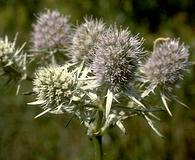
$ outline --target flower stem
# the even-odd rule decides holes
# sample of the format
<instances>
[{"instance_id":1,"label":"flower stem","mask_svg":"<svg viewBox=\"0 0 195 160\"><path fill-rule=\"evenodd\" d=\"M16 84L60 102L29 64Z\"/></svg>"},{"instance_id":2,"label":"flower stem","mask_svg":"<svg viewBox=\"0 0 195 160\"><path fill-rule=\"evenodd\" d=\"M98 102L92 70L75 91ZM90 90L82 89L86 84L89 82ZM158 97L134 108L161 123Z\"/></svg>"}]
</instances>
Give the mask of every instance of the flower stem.
<instances>
[{"instance_id":1,"label":"flower stem","mask_svg":"<svg viewBox=\"0 0 195 160\"><path fill-rule=\"evenodd\" d=\"M93 145L94 143L95 155L95 160L103 160L103 156L102 141L102 136L100 135L95 135L92 137Z\"/></svg>"}]
</instances>

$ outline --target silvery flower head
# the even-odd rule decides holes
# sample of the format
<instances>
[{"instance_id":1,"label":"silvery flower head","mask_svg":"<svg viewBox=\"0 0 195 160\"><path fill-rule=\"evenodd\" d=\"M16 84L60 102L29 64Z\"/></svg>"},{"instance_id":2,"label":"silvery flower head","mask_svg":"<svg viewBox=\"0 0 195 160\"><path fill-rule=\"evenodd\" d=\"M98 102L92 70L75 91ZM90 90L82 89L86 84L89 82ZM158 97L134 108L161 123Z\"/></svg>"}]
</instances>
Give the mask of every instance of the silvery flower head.
<instances>
[{"instance_id":1,"label":"silvery flower head","mask_svg":"<svg viewBox=\"0 0 195 160\"><path fill-rule=\"evenodd\" d=\"M73 37L72 44L70 51L72 58L74 62L79 62L84 60L88 61L90 57L89 54L90 49L94 47L93 46L96 41L97 37L105 28L105 24L100 20L94 20L91 18L84 18L85 22L79 26L75 29L75 33Z\"/></svg>"},{"instance_id":2,"label":"silvery flower head","mask_svg":"<svg viewBox=\"0 0 195 160\"><path fill-rule=\"evenodd\" d=\"M55 111L60 113L62 111L61 109L62 105L67 105L70 101L72 94L71 88L72 88L74 81L74 79L72 73L68 71L68 66L66 65L64 66L53 66L43 67L37 70L35 74L35 78L33 82L33 90L37 96L37 101L32 104L40 104L44 110L48 110L50 112L55 112Z\"/></svg>"},{"instance_id":3,"label":"silvery flower head","mask_svg":"<svg viewBox=\"0 0 195 160\"><path fill-rule=\"evenodd\" d=\"M16 42L12 43L8 41L8 37L6 36L4 40L2 39L0 39L0 64L2 65L6 65L12 63L11 61L13 54L15 51L15 43Z\"/></svg>"},{"instance_id":4,"label":"silvery flower head","mask_svg":"<svg viewBox=\"0 0 195 160\"><path fill-rule=\"evenodd\" d=\"M17 49L15 45L16 45L17 34L13 42L9 42L8 38L6 35L5 39L0 39L0 66L5 68L12 65L13 66L19 71L17 72L23 72L23 74L26 70L26 54L23 53L22 50L25 45L25 43L19 48Z\"/></svg>"},{"instance_id":5,"label":"silvery flower head","mask_svg":"<svg viewBox=\"0 0 195 160\"><path fill-rule=\"evenodd\" d=\"M157 85L164 85L164 86L168 85L170 86L174 84L179 80L183 78L183 72L186 71L189 64L188 60L189 56L188 47L185 46L184 43L180 43L178 39L169 39L169 38L155 43L157 44L154 47L153 52L145 64L143 70L148 80Z\"/></svg>"},{"instance_id":6,"label":"silvery flower head","mask_svg":"<svg viewBox=\"0 0 195 160\"><path fill-rule=\"evenodd\" d=\"M135 72L137 68L139 59L140 59L142 53L142 49L141 47L143 40L139 39L138 35L134 36L132 35L128 29L122 30L124 29L119 29L115 26L111 26L98 36L98 39L95 45L93 50L94 58L92 66L91 66L93 71L96 76L98 82L102 84L103 83L104 83L108 84L111 89L116 91L120 88L122 88L127 84L133 80L135 76Z\"/></svg>"},{"instance_id":7,"label":"silvery flower head","mask_svg":"<svg viewBox=\"0 0 195 160\"><path fill-rule=\"evenodd\" d=\"M36 50L48 49L59 48L65 48L70 42L70 37L71 27L69 23L69 18L60 14L57 10L52 11L48 10L47 10L44 12L39 15L36 22L33 26L33 30L32 34L31 41L33 45L32 48Z\"/></svg>"}]
</instances>

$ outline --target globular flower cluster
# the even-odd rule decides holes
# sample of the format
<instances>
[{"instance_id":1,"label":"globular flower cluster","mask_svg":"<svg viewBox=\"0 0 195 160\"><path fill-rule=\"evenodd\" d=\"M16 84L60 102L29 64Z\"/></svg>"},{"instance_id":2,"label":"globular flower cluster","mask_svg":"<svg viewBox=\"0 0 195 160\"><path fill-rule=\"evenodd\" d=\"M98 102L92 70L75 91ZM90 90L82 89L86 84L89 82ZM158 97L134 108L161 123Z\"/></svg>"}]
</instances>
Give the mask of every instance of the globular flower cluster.
<instances>
[{"instance_id":1,"label":"globular flower cluster","mask_svg":"<svg viewBox=\"0 0 195 160\"><path fill-rule=\"evenodd\" d=\"M0 65L2 66L7 65L11 63L13 62L11 60L15 51L15 43L16 42L12 43L8 41L8 37L6 36L4 40L2 39L0 39Z\"/></svg>"},{"instance_id":2,"label":"globular flower cluster","mask_svg":"<svg viewBox=\"0 0 195 160\"><path fill-rule=\"evenodd\" d=\"M135 72L138 66L138 63L142 54L142 48L141 46L144 41L137 36L139 35L133 36L128 29L122 30L124 29L119 29L115 26L111 26L98 36L97 42L95 44L91 54L95 56L93 62L91 66L93 71L96 76L97 80L100 84L105 83L109 85L111 89L111 90L116 91L122 88L134 79L135 75Z\"/></svg>"},{"instance_id":3,"label":"globular flower cluster","mask_svg":"<svg viewBox=\"0 0 195 160\"><path fill-rule=\"evenodd\" d=\"M57 10L51 11L50 10L46 10L46 11L40 14L36 22L33 26L33 30L31 40L32 44L32 48L36 50L44 49L48 50L49 49L53 49L57 47L63 48L67 47L70 43L71 27L71 26L69 23L69 18L60 14Z\"/></svg>"},{"instance_id":4,"label":"globular flower cluster","mask_svg":"<svg viewBox=\"0 0 195 160\"><path fill-rule=\"evenodd\" d=\"M103 31L105 28L105 24L100 20L94 20L91 18L85 18L85 22L78 26L75 30L75 32L72 40L72 44L70 47L70 53L73 60L73 62L80 62L84 60L87 62L90 61L89 51L92 49L93 49L94 44L97 40L98 35L100 35Z\"/></svg>"},{"instance_id":5,"label":"globular flower cluster","mask_svg":"<svg viewBox=\"0 0 195 160\"><path fill-rule=\"evenodd\" d=\"M189 64L188 60L189 58L189 54L188 47L187 47L182 43L180 43L178 39L165 39L154 46L154 48L153 52L145 64L143 69L144 73L145 74L147 79L153 83L159 85L163 85L167 87L166 85L171 85L176 84L179 80L183 78L183 74L185 70L186 71Z\"/></svg>"},{"instance_id":6,"label":"globular flower cluster","mask_svg":"<svg viewBox=\"0 0 195 160\"><path fill-rule=\"evenodd\" d=\"M62 106L66 104L67 106L70 101L72 94L72 88L74 81L74 77L71 72L68 71L68 67L69 66L66 65L62 66L53 66L43 67L37 70L35 74L35 78L33 82L33 90L34 92L37 96L37 102L40 103L44 110L48 109L52 112L59 111L57 112L62 112Z\"/></svg>"},{"instance_id":7,"label":"globular flower cluster","mask_svg":"<svg viewBox=\"0 0 195 160\"><path fill-rule=\"evenodd\" d=\"M4 71L5 70L11 66L15 68L16 69L12 69L12 71L17 72L22 72L20 73L20 77L22 74L22 76L26 74L26 54L22 52L22 50L25 44L24 44L18 49L15 47L16 43L17 35L15 38L13 42L9 42L7 35L4 40L2 39L0 39L0 67L3 67Z\"/></svg>"}]
</instances>

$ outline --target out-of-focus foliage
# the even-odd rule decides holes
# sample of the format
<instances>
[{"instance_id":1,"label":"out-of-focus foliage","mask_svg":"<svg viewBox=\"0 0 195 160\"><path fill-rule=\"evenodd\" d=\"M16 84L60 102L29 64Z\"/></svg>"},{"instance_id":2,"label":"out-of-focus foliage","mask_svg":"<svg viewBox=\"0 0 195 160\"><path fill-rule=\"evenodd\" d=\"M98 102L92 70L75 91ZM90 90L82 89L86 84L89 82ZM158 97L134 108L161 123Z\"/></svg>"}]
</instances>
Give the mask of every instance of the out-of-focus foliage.
<instances>
[{"instance_id":1,"label":"out-of-focus foliage","mask_svg":"<svg viewBox=\"0 0 195 160\"><path fill-rule=\"evenodd\" d=\"M136 0L66 0L62 1L58 0L0 0L0 36L3 37L7 34L13 39L17 31L19 32L18 43L21 44L25 41L29 42L29 36L32 29L31 25L34 21L37 13L41 11L45 8L56 9L60 10L64 15L71 15L71 21L75 24L80 23L85 15L92 15L98 18L103 18L105 22L111 23L115 22L120 25L128 26L133 33L139 33L146 38L145 49L150 49L154 40L158 37L180 37L184 42L190 46L191 61L195 61L195 13L194 11L195 1L191 0L164 0L144 0L146 1ZM30 101L28 96L15 96L14 86L14 82L9 83L9 85L5 85L7 79L0 78L0 159L18 160L22 159L37 160L60 160L64 159L73 160L87 160L93 157L92 145L85 135L85 131L80 126L78 121L72 120L69 125L65 127L66 123L72 118L68 115L62 116L51 116L47 115L35 120L33 118L39 111L35 108L24 105ZM181 85L181 89L175 90L175 94L186 104L191 108L190 110L183 108L177 103L171 103L169 105L174 117L170 118L167 114L160 113L161 121L156 124L166 138L161 139L152 132L143 119L136 118L131 119L125 123L127 130L127 135L125 136L116 129L112 129L104 136L103 140L106 160L152 160L150 159L160 160L164 159L169 160L182 160L186 159L191 160L195 159L195 71L195 67L192 65L190 73L186 75L184 80ZM29 89L29 84L22 85L22 91ZM151 99L153 102L157 99Z\"/></svg>"}]
</instances>

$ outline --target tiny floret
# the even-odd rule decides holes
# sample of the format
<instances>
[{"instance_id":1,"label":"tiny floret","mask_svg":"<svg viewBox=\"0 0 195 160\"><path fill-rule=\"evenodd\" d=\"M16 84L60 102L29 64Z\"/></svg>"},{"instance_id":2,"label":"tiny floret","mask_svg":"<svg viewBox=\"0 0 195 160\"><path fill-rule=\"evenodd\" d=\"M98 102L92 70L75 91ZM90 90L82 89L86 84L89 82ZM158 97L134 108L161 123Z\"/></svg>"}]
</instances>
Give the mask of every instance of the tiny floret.
<instances>
[{"instance_id":1,"label":"tiny floret","mask_svg":"<svg viewBox=\"0 0 195 160\"><path fill-rule=\"evenodd\" d=\"M188 60L189 56L188 47L185 46L184 43L180 43L178 39L168 39L170 38L159 41L157 40L155 45L154 46L153 52L146 62L143 68L144 73L147 79L153 83L157 85L172 85L178 82L178 80L182 79L184 71L186 71L189 64Z\"/></svg>"},{"instance_id":2,"label":"tiny floret","mask_svg":"<svg viewBox=\"0 0 195 160\"><path fill-rule=\"evenodd\" d=\"M77 27L75 30L75 33L73 37L72 44L70 51L72 58L74 62L80 62L84 60L87 61L89 61L90 57L89 53L90 51L93 47L98 35L105 29L105 24L100 20L94 20L91 18L85 18L85 22Z\"/></svg>"},{"instance_id":3,"label":"tiny floret","mask_svg":"<svg viewBox=\"0 0 195 160\"><path fill-rule=\"evenodd\" d=\"M57 10L52 11L48 10L44 11L46 12L40 13L40 14L37 19L36 23L33 26L33 30L31 40L32 44L32 48L36 50L47 49L45 50L56 48L63 48L67 47L70 43L71 26L69 23L69 18L65 16L60 14Z\"/></svg>"},{"instance_id":4,"label":"tiny floret","mask_svg":"<svg viewBox=\"0 0 195 160\"><path fill-rule=\"evenodd\" d=\"M135 76L135 72L137 68L138 64L138 62L142 54L142 48L141 46L144 41L137 36L139 35L133 36L128 29L122 30L124 29L119 29L115 26L111 26L100 35L99 34L98 39L93 49L94 59L91 67L93 71L96 76L97 81L100 83L107 83L112 90L116 90L116 91L120 88L122 88L127 84L133 80Z\"/></svg>"}]
</instances>

